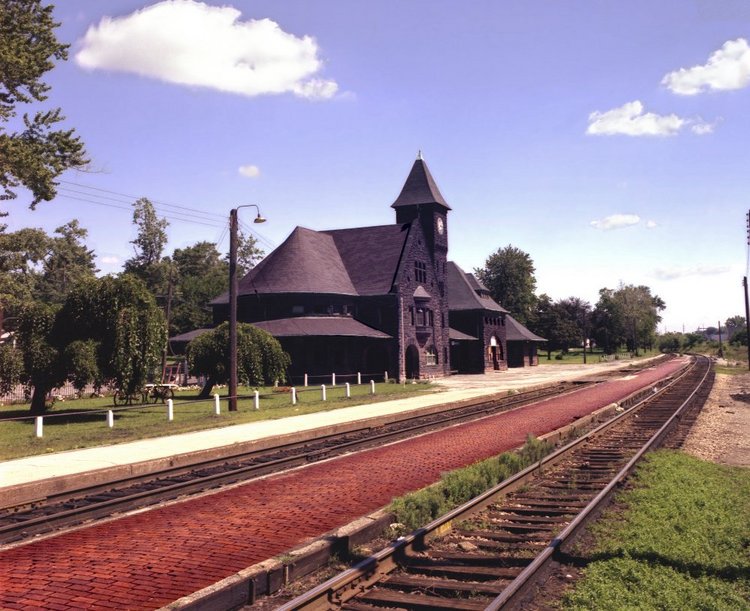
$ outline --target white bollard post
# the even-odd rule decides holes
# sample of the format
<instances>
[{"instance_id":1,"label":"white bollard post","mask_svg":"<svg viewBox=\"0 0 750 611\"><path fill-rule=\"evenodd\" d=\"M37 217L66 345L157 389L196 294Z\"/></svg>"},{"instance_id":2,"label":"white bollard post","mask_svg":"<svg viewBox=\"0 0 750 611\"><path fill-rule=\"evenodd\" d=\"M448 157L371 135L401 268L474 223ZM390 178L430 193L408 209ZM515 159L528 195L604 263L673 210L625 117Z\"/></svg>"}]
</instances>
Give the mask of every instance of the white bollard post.
<instances>
[{"instance_id":1,"label":"white bollard post","mask_svg":"<svg viewBox=\"0 0 750 611\"><path fill-rule=\"evenodd\" d=\"M218 416L219 414L220 416L220 399L218 394L214 394L214 414Z\"/></svg>"},{"instance_id":2,"label":"white bollard post","mask_svg":"<svg viewBox=\"0 0 750 611\"><path fill-rule=\"evenodd\" d=\"M308 385L308 375L306 372L304 375L304 387L307 387Z\"/></svg>"},{"instance_id":3,"label":"white bollard post","mask_svg":"<svg viewBox=\"0 0 750 611\"><path fill-rule=\"evenodd\" d=\"M323 385L321 385L321 397L322 401L326 401L326 387L323 383Z\"/></svg>"},{"instance_id":4,"label":"white bollard post","mask_svg":"<svg viewBox=\"0 0 750 611\"><path fill-rule=\"evenodd\" d=\"M350 383L347 382L345 385L346 393L346 398L351 398L351 394Z\"/></svg>"},{"instance_id":5,"label":"white bollard post","mask_svg":"<svg viewBox=\"0 0 750 611\"><path fill-rule=\"evenodd\" d=\"M37 438L42 438L43 436L43 417L39 416L38 415L35 419L35 434Z\"/></svg>"},{"instance_id":6,"label":"white bollard post","mask_svg":"<svg viewBox=\"0 0 750 611\"><path fill-rule=\"evenodd\" d=\"M254 394L254 408L255 410L259 410L259 391L255 389Z\"/></svg>"},{"instance_id":7,"label":"white bollard post","mask_svg":"<svg viewBox=\"0 0 750 611\"><path fill-rule=\"evenodd\" d=\"M167 419L169 422L173 421L174 417L173 400L168 398L167 403Z\"/></svg>"},{"instance_id":8,"label":"white bollard post","mask_svg":"<svg viewBox=\"0 0 750 611\"><path fill-rule=\"evenodd\" d=\"M362 383L361 378L361 374L359 371L357 374L357 385L361 385Z\"/></svg>"},{"instance_id":9,"label":"white bollard post","mask_svg":"<svg viewBox=\"0 0 750 611\"><path fill-rule=\"evenodd\" d=\"M388 383L388 373L386 370L384 373L384 382L387 383Z\"/></svg>"},{"instance_id":10,"label":"white bollard post","mask_svg":"<svg viewBox=\"0 0 750 611\"><path fill-rule=\"evenodd\" d=\"M334 373L332 373L332 386L336 387L336 374Z\"/></svg>"},{"instance_id":11,"label":"white bollard post","mask_svg":"<svg viewBox=\"0 0 750 611\"><path fill-rule=\"evenodd\" d=\"M296 405L297 401L296 387L292 387L291 390L291 399L292 405Z\"/></svg>"},{"instance_id":12,"label":"white bollard post","mask_svg":"<svg viewBox=\"0 0 750 611\"><path fill-rule=\"evenodd\" d=\"M371 392L372 395L375 395L375 384L374 380L370 380Z\"/></svg>"},{"instance_id":13,"label":"white bollard post","mask_svg":"<svg viewBox=\"0 0 750 611\"><path fill-rule=\"evenodd\" d=\"M114 424L114 419L113 410L108 410L107 415L107 424L109 428L113 428Z\"/></svg>"}]
</instances>

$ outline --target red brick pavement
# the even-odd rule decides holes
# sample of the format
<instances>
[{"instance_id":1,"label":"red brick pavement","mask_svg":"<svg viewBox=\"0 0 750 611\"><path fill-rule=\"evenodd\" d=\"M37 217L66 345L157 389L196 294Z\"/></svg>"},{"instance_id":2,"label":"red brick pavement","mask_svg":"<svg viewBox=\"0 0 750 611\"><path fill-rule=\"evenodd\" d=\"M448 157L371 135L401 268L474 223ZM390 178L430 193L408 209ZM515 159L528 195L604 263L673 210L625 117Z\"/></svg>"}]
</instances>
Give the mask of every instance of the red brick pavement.
<instances>
[{"instance_id":1,"label":"red brick pavement","mask_svg":"<svg viewBox=\"0 0 750 611\"><path fill-rule=\"evenodd\" d=\"M528 433L540 435L623 397L679 368L680 363L671 362L626 380L611 381L553 401L545 401L496 416L350 456L343 457L206 496L94 526L0 552L0 608L5 609L154 609L220 580L241 569L274 556L387 504L394 497L436 481L441 473L521 445Z\"/></svg>"}]
</instances>

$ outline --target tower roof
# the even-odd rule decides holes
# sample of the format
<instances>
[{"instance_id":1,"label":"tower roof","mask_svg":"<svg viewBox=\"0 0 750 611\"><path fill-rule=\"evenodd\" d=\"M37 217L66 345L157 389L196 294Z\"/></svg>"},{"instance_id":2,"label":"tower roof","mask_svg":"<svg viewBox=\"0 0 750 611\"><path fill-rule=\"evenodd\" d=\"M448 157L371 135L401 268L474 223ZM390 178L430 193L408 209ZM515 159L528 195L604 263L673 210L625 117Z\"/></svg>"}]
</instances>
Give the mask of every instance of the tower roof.
<instances>
[{"instance_id":1,"label":"tower roof","mask_svg":"<svg viewBox=\"0 0 750 611\"><path fill-rule=\"evenodd\" d=\"M440 192L426 164L420 155L415 161L403 187L399 195L391 207L396 208L400 207L434 203L444 207L447 211L451 209Z\"/></svg>"}]
</instances>

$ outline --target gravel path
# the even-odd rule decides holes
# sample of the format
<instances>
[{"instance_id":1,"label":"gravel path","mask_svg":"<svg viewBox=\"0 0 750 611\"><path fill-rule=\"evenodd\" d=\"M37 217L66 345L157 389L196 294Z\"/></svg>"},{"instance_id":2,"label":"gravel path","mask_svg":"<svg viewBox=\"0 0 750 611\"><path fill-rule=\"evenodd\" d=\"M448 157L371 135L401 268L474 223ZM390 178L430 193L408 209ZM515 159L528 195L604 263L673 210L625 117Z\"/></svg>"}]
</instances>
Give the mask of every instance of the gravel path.
<instances>
[{"instance_id":1,"label":"gravel path","mask_svg":"<svg viewBox=\"0 0 750 611\"><path fill-rule=\"evenodd\" d=\"M750 467L750 373L732 375L717 374L712 391L683 448L687 452L699 458L722 464L746 467Z\"/></svg>"}]
</instances>

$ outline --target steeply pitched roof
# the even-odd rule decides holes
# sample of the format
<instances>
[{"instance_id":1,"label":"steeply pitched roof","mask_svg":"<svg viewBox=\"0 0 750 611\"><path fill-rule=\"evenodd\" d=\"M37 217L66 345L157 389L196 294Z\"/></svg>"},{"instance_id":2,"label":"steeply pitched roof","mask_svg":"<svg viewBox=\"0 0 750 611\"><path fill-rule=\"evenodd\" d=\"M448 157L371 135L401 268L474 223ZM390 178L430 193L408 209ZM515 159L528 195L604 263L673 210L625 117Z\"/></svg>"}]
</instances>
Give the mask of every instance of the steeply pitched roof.
<instances>
[{"instance_id":1,"label":"steeply pitched roof","mask_svg":"<svg viewBox=\"0 0 750 611\"><path fill-rule=\"evenodd\" d=\"M238 290L239 295L256 293L328 293L346 295L356 295L357 293L332 237L327 234L300 227L296 227L286 240L259 263L239 281ZM212 304L227 303L229 295L225 293L211 302Z\"/></svg>"},{"instance_id":2,"label":"steeply pitched roof","mask_svg":"<svg viewBox=\"0 0 750 611\"><path fill-rule=\"evenodd\" d=\"M440 192L428 168L424 161L420 155L415 161L403 187L399 195L391 207L396 208L403 206L410 206L420 204L436 203L442 206L447 210L451 209Z\"/></svg>"},{"instance_id":3,"label":"steeply pitched roof","mask_svg":"<svg viewBox=\"0 0 750 611\"><path fill-rule=\"evenodd\" d=\"M353 285L359 295L381 295L390 293L409 232L410 224L402 225L401 224L323 231L322 233L332 237Z\"/></svg>"},{"instance_id":4,"label":"steeply pitched roof","mask_svg":"<svg viewBox=\"0 0 750 611\"><path fill-rule=\"evenodd\" d=\"M478 341L478 338L472 336L457 330L453 328L449 328L449 339L455 341Z\"/></svg>"},{"instance_id":5,"label":"steeply pitched roof","mask_svg":"<svg viewBox=\"0 0 750 611\"><path fill-rule=\"evenodd\" d=\"M446 292L448 299L448 304L449 310L487 310L500 313L508 312L488 295L479 295L468 278L469 274L465 273L458 265L453 262L448 262Z\"/></svg>"},{"instance_id":6,"label":"steeply pitched roof","mask_svg":"<svg viewBox=\"0 0 750 611\"><path fill-rule=\"evenodd\" d=\"M512 316L508 315L506 317L506 337L507 341L523 341L546 342L547 340L534 334L519 322L515 320Z\"/></svg>"},{"instance_id":7,"label":"steeply pitched roof","mask_svg":"<svg viewBox=\"0 0 750 611\"><path fill-rule=\"evenodd\" d=\"M253 325L270 333L275 337L320 336L345 336L364 337L376 339L388 339L392 336L368 326L350 317L316 317L296 317L256 322Z\"/></svg>"}]
</instances>

